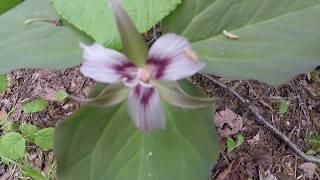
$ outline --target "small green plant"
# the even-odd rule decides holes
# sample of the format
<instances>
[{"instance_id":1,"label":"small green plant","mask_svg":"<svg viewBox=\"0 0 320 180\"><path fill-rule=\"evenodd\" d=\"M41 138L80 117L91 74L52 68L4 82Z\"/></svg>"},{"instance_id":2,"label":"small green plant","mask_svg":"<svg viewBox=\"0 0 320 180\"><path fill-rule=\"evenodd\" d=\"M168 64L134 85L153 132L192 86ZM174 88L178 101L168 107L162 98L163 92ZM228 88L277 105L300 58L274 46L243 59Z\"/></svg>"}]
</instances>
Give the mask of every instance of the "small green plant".
<instances>
[{"instance_id":1,"label":"small green plant","mask_svg":"<svg viewBox=\"0 0 320 180\"><path fill-rule=\"evenodd\" d=\"M40 112L46 109L48 105L48 101L41 99L37 99L35 100L34 100L23 105L22 108L25 113L33 113Z\"/></svg>"},{"instance_id":2,"label":"small green plant","mask_svg":"<svg viewBox=\"0 0 320 180\"><path fill-rule=\"evenodd\" d=\"M312 150L316 152L320 149L320 134L318 133L313 133L305 137L305 142L309 147Z\"/></svg>"},{"instance_id":3,"label":"small green plant","mask_svg":"<svg viewBox=\"0 0 320 180\"><path fill-rule=\"evenodd\" d=\"M279 108L279 114L283 114L288 112L288 102L284 100L281 100Z\"/></svg>"},{"instance_id":4,"label":"small green plant","mask_svg":"<svg viewBox=\"0 0 320 180\"><path fill-rule=\"evenodd\" d=\"M315 82L320 82L320 69L319 71L318 69L310 73L310 79Z\"/></svg>"},{"instance_id":5,"label":"small green plant","mask_svg":"<svg viewBox=\"0 0 320 180\"><path fill-rule=\"evenodd\" d=\"M236 143L232 138L228 137L227 142L227 152L231 152L238 147L243 144L244 140L244 136L240 134L238 134L237 137Z\"/></svg>"},{"instance_id":6,"label":"small green plant","mask_svg":"<svg viewBox=\"0 0 320 180\"><path fill-rule=\"evenodd\" d=\"M0 156L2 160L3 158L5 163L9 158L9 160L14 161L18 160L23 158L25 154L26 145L26 141L25 140L22 136L21 134L14 132L8 132L10 133L6 133L1 137L0 142Z\"/></svg>"},{"instance_id":7,"label":"small green plant","mask_svg":"<svg viewBox=\"0 0 320 180\"><path fill-rule=\"evenodd\" d=\"M5 75L0 75L0 93L4 92L8 85L8 83L7 76Z\"/></svg>"},{"instance_id":8,"label":"small green plant","mask_svg":"<svg viewBox=\"0 0 320 180\"><path fill-rule=\"evenodd\" d=\"M53 147L53 142L54 128L46 128L39 130L35 135L35 139L34 144L35 144L41 148L42 150L47 151L52 149Z\"/></svg>"},{"instance_id":9,"label":"small green plant","mask_svg":"<svg viewBox=\"0 0 320 180\"><path fill-rule=\"evenodd\" d=\"M319 126L320 126L320 117L315 117L314 119L313 117L313 122Z\"/></svg>"},{"instance_id":10,"label":"small green plant","mask_svg":"<svg viewBox=\"0 0 320 180\"><path fill-rule=\"evenodd\" d=\"M22 174L26 177L31 177L32 179L39 180L49 180L49 178L47 178L41 174L42 173L38 170L33 168L30 164L26 163L25 164L21 164L19 167L21 168Z\"/></svg>"},{"instance_id":11,"label":"small green plant","mask_svg":"<svg viewBox=\"0 0 320 180\"><path fill-rule=\"evenodd\" d=\"M310 149L305 153L308 155L315 155L316 153L314 150Z\"/></svg>"},{"instance_id":12,"label":"small green plant","mask_svg":"<svg viewBox=\"0 0 320 180\"><path fill-rule=\"evenodd\" d=\"M67 92L63 89L60 89L57 93L55 97L55 100L60 101L58 102L63 102L68 96Z\"/></svg>"},{"instance_id":13,"label":"small green plant","mask_svg":"<svg viewBox=\"0 0 320 180\"><path fill-rule=\"evenodd\" d=\"M45 128L40 130L32 124L26 123L20 125L12 122L8 121L8 115L14 111L10 111L9 113L4 115L1 119L0 129L3 131L3 135L0 138L0 160L7 164L16 164L20 168L23 175L27 177L31 177L32 179L43 180L49 180L53 175L55 171L55 164L49 164L49 171L47 175L43 175L39 170L33 168L28 161L24 158L26 155L26 144L31 143L36 145L42 150L47 151L53 149L53 128Z\"/></svg>"}]
</instances>

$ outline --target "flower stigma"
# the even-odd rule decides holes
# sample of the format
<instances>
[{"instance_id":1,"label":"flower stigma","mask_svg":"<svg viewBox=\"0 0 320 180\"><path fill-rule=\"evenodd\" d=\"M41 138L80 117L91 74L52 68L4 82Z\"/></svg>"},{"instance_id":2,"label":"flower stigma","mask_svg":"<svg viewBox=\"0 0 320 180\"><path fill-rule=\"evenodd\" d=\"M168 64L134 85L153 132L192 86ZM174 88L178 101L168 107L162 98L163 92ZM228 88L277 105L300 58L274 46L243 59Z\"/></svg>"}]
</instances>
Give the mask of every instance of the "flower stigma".
<instances>
[{"instance_id":1,"label":"flower stigma","mask_svg":"<svg viewBox=\"0 0 320 180\"><path fill-rule=\"evenodd\" d=\"M150 88L154 86L150 83L152 78L152 74L150 70L147 66L146 66L142 68L138 68L138 71L136 72L131 73L136 76L135 77L133 80L129 80L127 77L123 77L122 80L125 86L130 87L134 87L138 85L141 85L145 87L149 87Z\"/></svg>"},{"instance_id":2,"label":"flower stigma","mask_svg":"<svg viewBox=\"0 0 320 180\"><path fill-rule=\"evenodd\" d=\"M149 83L151 79L152 75L151 77L151 72L147 66L143 67L145 68L139 68L138 76L139 76L138 78L142 81L146 83Z\"/></svg>"}]
</instances>

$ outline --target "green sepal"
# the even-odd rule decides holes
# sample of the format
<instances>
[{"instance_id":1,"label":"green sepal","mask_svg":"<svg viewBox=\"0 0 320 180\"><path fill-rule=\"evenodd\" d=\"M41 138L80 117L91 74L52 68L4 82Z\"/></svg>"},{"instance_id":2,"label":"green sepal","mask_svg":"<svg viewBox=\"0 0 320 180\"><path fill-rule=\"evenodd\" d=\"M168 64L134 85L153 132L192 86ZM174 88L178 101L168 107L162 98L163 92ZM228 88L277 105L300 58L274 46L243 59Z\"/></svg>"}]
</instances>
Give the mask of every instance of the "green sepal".
<instances>
[{"instance_id":1,"label":"green sepal","mask_svg":"<svg viewBox=\"0 0 320 180\"><path fill-rule=\"evenodd\" d=\"M142 66L144 65L147 58L148 52L143 36L140 34L131 20L128 14L123 8L120 4L118 0L110 0L110 4L114 15L121 38L123 46L123 53L128 57L130 61L138 66Z\"/></svg>"},{"instance_id":2,"label":"green sepal","mask_svg":"<svg viewBox=\"0 0 320 180\"><path fill-rule=\"evenodd\" d=\"M155 83L154 81L154 84L159 91L160 95L164 100L173 105L185 108L201 108L206 107L213 104L213 99L204 97L195 97L188 95L177 83L175 88L169 88L164 85L162 84L164 83ZM168 85L171 86L172 86L172 84Z\"/></svg>"},{"instance_id":3,"label":"green sepal","mask_svg":"<svg viewBox=\"0 0 320 180\"><path fill-rule=\"evenodd\" d=\"M85 99L81 98L71 95L68 97L75 101L83 104L88 106L101 107L107 107L112 106L118 104L127 98L128 93L128 89L126 88L121 84L111 84L113 85L109 85L101 91L97 97L93 98L87 98Z\"/></svg>"}]
</instances>

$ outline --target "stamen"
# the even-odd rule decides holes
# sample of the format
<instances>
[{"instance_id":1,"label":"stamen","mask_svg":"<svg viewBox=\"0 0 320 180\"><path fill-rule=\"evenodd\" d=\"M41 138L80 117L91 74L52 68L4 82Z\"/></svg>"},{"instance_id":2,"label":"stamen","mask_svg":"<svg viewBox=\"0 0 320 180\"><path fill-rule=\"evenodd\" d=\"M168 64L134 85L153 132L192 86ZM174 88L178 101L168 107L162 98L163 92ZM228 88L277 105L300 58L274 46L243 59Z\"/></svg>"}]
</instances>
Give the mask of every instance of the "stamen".
<instances>
[{"instance_id":1,"label":"stamen","mask_svg":"<svg viewBox=\"0 0 320 180\"><path fill-rule=\"evenodd\" d=\"M138 85L139 81L136 79L135 79L131 81L129 81L127 77L124 77L122 80L125 86L130 87L136 87L134 86Z\"/></svg>"},{"instance_id":2,"label":"stamen","mask_svg":"<svg viewBox=\"0 0 320 180\"><path fill-rule=\"evenodd\" d=\"M189 49L185 49L184 52L187 57L193 62L197 62L198 60L198 58L196 54L193 50L188 48Z\"/></svg>"},{"instance_id":3,"label":"stamen","mask_svg":"<svg viewBox=\"0 0 320 180\"><path fill-rule=\"evenodd\" d=\"M139 81L139 84L144 87L150 88L155 87L150 83L146 83L142 81Z\"/></svg>"}]
</instances>

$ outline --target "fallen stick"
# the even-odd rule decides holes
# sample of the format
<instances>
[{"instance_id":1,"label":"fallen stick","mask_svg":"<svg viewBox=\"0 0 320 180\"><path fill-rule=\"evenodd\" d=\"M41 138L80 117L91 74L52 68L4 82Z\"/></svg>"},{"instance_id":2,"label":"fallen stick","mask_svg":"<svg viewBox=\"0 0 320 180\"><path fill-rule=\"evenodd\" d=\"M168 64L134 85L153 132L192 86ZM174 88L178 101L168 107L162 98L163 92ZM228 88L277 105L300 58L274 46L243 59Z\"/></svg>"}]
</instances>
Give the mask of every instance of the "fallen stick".
<instances>
[{"instance_id":1,"label":"fallen stick","mask_svg":"<svg viewBox=\"0 0 320 180\"><path fill-rule=\"evenodd\" d=\"M227 90L236 97L243 103L246 104L250 104L247 108L251 110L252 112L257 118L255 119L257 123L261 124L266 128L269 130L286 144L298 155L304 160L310 162L319 163L320 165L320 158L319 158L315 156L305 154L303 151L284 134L278 129L275 127L260 114L256 106L255 105L250 103L250 101L241 96L237 91L232 88L229 87L224 83L208 75L202 74L200 75L208 79L212 82Z\"/></svg>"}]
</instances>

